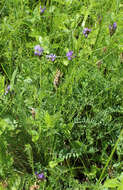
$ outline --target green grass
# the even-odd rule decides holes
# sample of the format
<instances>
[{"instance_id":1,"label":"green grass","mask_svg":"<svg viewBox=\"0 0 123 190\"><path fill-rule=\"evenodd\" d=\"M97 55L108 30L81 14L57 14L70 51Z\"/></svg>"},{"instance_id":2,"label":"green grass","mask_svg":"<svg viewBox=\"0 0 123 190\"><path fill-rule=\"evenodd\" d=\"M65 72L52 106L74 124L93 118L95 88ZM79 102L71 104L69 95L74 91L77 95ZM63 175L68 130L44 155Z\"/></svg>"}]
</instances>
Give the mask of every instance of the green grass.
<instances>
[{"instance_id":1,"label":"green grass","mask_svg":"<svg viewBox=\"0 0 123 190\"><path fill-rule=\"evenodd\" d=\"M103 0L99 1L95 0L50 0L44 1L16 0L0 1L0 179L1 185L0 189L23 190L34 189L34 184L39 185L39 189L54 190L93 190L122 190L122 181L123 139L123 133L122 129L123 119L123 81L122 77L123 69L122 22L122 4L120 0L107 1ZM41 56L34 55L34 47L39 44L44 50ZM109 28L115 21L118 27L111 37L110 35ZM34 172L43 173L45 177L42 181L38 179ZM51 53L55 54L56 58L54 62L45 57ZM86 38L83 34L84 27L92 30ZM66 55L71 49L73 52L73 57L69 61ZM45 12L40 14L40 4L43 9L46 6ZM9 84L11 89L6 91Z\"/></svg>"}]
</instances>

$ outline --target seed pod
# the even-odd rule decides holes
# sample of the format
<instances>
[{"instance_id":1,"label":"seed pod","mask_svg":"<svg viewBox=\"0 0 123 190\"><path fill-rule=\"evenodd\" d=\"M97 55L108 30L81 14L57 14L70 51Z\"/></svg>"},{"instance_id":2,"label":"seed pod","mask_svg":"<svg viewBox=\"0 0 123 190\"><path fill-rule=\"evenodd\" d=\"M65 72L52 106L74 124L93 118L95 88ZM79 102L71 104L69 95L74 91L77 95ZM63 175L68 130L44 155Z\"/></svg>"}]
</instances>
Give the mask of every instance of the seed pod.
<instances>
[{"instance_id":1,"label":"seed pod","mask_svg":"<svg viewBox=\"0 0 123 190\"><path fill-rule=\"evenodd\" d=\"M99 24L101 24L102 21L102 17L103 18L100 14L97 19Z\"/></svg>"},{"instance_id":2,"label":"seed pod","mask_svg":"<svg viewBox=\"0 0 123 190\"><path fill-rule=\"evenodd\" d=\"M122 64L123 62L123 51L120 55L120 60Z\"/></svg>"},{"instance_id":3,"label":"seed pod","mask_svg":"<svg viewBox=\"0 0 123 190\"><path fill-rule=\"evenodd\" d=\"M60 78L62 75L60 71L61 70L57 70L54 80L53 85L54 83L55 88L57 89L58 86L60 82Z\"/></svg>"},{"instance_id":4,"label":"seed pod","mask_svg":"<svg viewBox=\"0 0 123 190\"><path fill-rule=\"evenodd\" d=\"M103 49L104 54L105 52L106 54L107 49L105 46Z\"/></svg>"},{"instance_id":5,"label":"seed pod","mask_svg":"<svg viewBox=\"0 0 123 190\"><path fill-rule=\"evenodd\" d=\"M35 119L36 112L35 112L34 108L31 108L31 111L33 119Z\"/></svg>"},{"instance_id":6,"label":"seed pod","mask_svg":"<svg viewBox=\"0 0 123 190\"><path fill-rule=\"evenodd\" d=\"M98 69L102 68L101 67L102 62L100 61L97 62Z\"/></svg>"}]
</instances>

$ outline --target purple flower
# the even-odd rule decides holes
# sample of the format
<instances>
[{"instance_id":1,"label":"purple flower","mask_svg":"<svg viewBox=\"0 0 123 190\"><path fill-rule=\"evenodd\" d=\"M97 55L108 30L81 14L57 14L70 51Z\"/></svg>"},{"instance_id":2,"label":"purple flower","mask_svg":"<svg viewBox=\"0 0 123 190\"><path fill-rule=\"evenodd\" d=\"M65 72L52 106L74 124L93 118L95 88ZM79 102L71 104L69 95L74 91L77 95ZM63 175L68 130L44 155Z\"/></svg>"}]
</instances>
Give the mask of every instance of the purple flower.
<instances>
[{"instance_id":1,"label":"purple flower","mask_svg":"<svg viewBox=\"0 0 123 190\"><path fill-rule=\"evenodd\" d=\"M117 23L115 21L113 24L113 28L115 31L117 27Z\"/></svg>"},{"instance_id":2,"label":"purple flower","mask_svg":"<svg viewBox=\"0 0 123 190\"><path fill-rule=\"evenodd\" d=\"M5 95L7 95L10 90L10 85L8 85L5 91Z\"/></svg>"},{"instance_id":3,"label":"purple flower","mask_svg":"<svg viewBox=\"0 0 123 190\"><path fill-rule=\"evenodd\" d=\"M70 60L76 56L73 56L73 51L69 51L66 55L68 59L69 60Z\"/></svg>"},{"instance_id":4,"label":"purple flower","mask_svg":"<svg viewBox=\"0 0 123 190\"><path fill-rule=\"evenodd\" d=\"M109 25L109 31L111 37L115 32L117 28L117 23L115 22L114 21L113 25Z\"/></svg>"},{"instance_id":5,"label":"purple flower","mask_svg":"<svg viewBox=\"0 0 123 190\"><path fill-rule=\"evenodd\" d=\"M44 173L39 173L41 174L36 174L38 179L40 180L44 180L45 178Z\"/></svg>"},{"instance_id":6,"label":"purple flower","mask_svg":"<svg viewBox=\"0 0 123 190\"><path fill-rule=\"evenodd\" d=\"M43 49L40 45L36 45L34 48L35 50L34 54L39 56L43 53Z\"/></svg>"},{"instance_id":7,"label":"purple flower","mask_svg":"<svg viewBox=\"0 0 123 190\"><path fill-rule=\"evenodd\" d=\"M112 30L112 26L110 24L109 26L109 30L111 31Z\"/></svg>"},{"instance_id":8,"label":"purple flower","mask_svg":"<svg viewBox=\"0 0 123 190\"><path fill-rule=\"evenodd\" d=\"M44 7L43 9L40 5L40 14L44 13L45 9L47 8Z\"/></svg>"},{"instance_id":9,"label":"purple flower","mask_svg":"<svg viewBox=\"0 0 123 190\"><path fill-rule=\"evenodd\" d=\"M51 55L46 55L46 58L50 59L53 63L54 62L56 57L56 55L54 54L49 54Z\"/></svg>"},{"instance_id":10,"label":"purple flower","mask_svg":"<svg viewBox=\"0 0 123 190\"><path fill-rule=\"evenodd\" d=\"M87 39L89 33L91 32L91 29L85 28L84 27L83 33Z\"/></svg>"},{"instance_id":11,"label":"purple flower","mask_svg":"<svg viewBox=\"0 0 123 190\"><path fill-rule=\"evenodd\" d=\"M45 178L44 173L37 174L39 173L37 172L35 172L35 174L39 180L44 180Z\"/></svg>"}]
</instances>

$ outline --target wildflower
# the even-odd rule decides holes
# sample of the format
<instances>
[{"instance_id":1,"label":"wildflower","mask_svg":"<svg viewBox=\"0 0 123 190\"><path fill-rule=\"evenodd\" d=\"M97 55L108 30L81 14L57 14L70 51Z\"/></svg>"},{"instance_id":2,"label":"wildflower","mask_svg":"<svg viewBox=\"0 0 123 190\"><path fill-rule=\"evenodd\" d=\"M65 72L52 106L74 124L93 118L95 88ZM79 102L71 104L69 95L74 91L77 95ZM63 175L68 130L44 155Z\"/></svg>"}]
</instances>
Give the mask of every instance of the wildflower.
<instances>
[{"instance_id":1,"label":"wildflower","mask_svg":"<svg viewBox=\"0 0 123 190\"><path fill-rule=\"evenodd\" d=\"M43 173L39 174L38 175L38 179L43 180L45 178Z\"/></svg>"},{"instance_id":2,"label":"wildflower","mask_svg":"<svg viewBox=\"0 0 123 190\"><path fill-rule=\"evenodd\" d=\"M69 51L66 55L68 59L69 60L70 60L76 56L73 56L73 51Z\"/></svg>"},{"instance_id":3,"label":"wildflower","mask_svg":"<svg viewBox=\"0 0 123 190\"><path fill-rule=\"evenodd\" d=\"M7 95L10 90L10 85L8 85L5 91L5 95Z\"/></svg>"},{"instance_id":4,"label":"wildflower","mask_svg":"<svg viewBox=\"0 0 123 190\"><path fill-rule=\"evenodd\" d=\"M44 173L37 174L39 173L35 172L35 174L39 180L44 180L45 178Z\"/></svg>"},{"instance_id":5,"label":"wildflower","mask_svg":"<svg viewBox=\"0 0 123 190\"><path fill-rule=\"evenodd\" d=\"M110 35L111 37L115 32L117 28L117 23L115 22L114 21L113 25L109 25L109 29Z\"/></svg>"},{"instance_id":6,"label":"wildflower","mask_svg":"<svg viewBox=\"0 0 123 190\"><path fill-rule=\"evenodd\" d=\"M47 59L48 57L53 63L55 61L56 55L54 54L49 54L51 55L46 55Z\"/></svg>"},{"instance_id":7,"label":"wildflower","mask_svg":"<svg viewBox=\"0 0 123 190\"><path fill-rule=\"evenodd\" d=\"M83 33L87 39L89 33L91 32L91 29L85 28L84 27Z\"/></svg>"},{"instance_id":8,"label":"wildflower","mask_svg":"<svg viewBox=\"0 0 123 190\"><path fill-rule=\"evenodd\" d=\"M43 49L40 45L36 45L34 48L35 50L34 54L39 56L43 53Z\"/></svg>"},{"instance_id":9,"label":"wildflower","mask_svg":"<svg viewBox=\"0 0 123 190\"><path fill-rule=\"evenodd\" d=\"M113 24L113 28L115 31L117 27L117 23L115 21Z\"/></svg>"},{"instance_id":10,"label":"wildflower","mask_svg":"<svg viewBox=\"0 0 123 190\"><path fill-rule=\"evenodd\" d=\"M40 14L44 13L45 9L47 8L44 7L43 9L40 5Z\"/></svg>"}]
</instances>

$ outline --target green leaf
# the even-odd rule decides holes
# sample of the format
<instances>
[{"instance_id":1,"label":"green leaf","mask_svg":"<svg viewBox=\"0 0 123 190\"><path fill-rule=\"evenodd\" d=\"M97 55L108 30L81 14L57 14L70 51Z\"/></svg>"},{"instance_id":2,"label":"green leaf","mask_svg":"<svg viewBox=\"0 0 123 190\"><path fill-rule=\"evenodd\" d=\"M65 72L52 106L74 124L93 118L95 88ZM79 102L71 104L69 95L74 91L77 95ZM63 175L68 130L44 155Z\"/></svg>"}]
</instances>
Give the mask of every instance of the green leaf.
<instances>
[{"instance_id":1,"label":"green leaf","mask_svg":"<svg viewBox=\"0 0 123 190\"><path fill-rule=\"evenodd\" d=\"M117 187L121 184L119 182L116 178L114 179L110 179L106 180L105 185L104 183L104 187L112 188Z\"/></svg>"},{"instance_id":2,"label":"green leaf","mask_svg":"<svg viewBox=\"0 0 123 190\"><path fill-rule=\"evenodd\" d=\"M123 190L123 184L121 184L118 188L117 190Z\"/></svg>"},{"instance_id":3,"label":"green leaf","mask_svg":"<svg viewBox=\"0 0 123 190\"><path fill-rule=\"evenodd\" d=\"M47 111L44 118L45 120L45 124L46 122L47 127L53 127L54 125L54 121L52 117L52 115L51 117Z\"/></svg>"},{"instance_id":4,"label":"green leaf","mask_svg":"<svg viewBox=\"0 0 123 190\"><path fill-rule=\"evenodd\" d=\"M10 83L11 89L9 90L13 90L13 86L14 86L15 79L18 69L18 68L17 66L14 72L13 71L12 78Z\"/></svg>"},{"instance_id":5,"label":"green leaf","mask_svg":"<svg viewBox=\"0 0 123 190\"><path fill-rule=\"evenodd\" d=\"M64 160L65 159L62 158L58 159L54 161L50 161L49 164L50 168L52 168L52 169L58 165L58 164Z\"/></svg>"},{"instance_id":6,"label":"green leaf","mask_svg":"<svg viewBox=\"0 0 123 190\"><path fill-rule=\"evenodd\" d=\"M0 190L4 190L4 187L3 189L2 184L0 184Z\"/></svg>"},{"instance_id":7,"label":"green leaf","mask_svg":"<svg viewBox=\"0 0 123 190\"><path fill-rule=\"evenodd\" d=\"M32 140L34 142L38 141L39 137L39 135L37 131L33 130L31 130Z\"/></svg>"},{"instance_id":8,"label":"green leaf","mask_svg":"<svg viewBox=\"0 0 123 190\"><path fill-rule=\"evenodd\" d=\"M63 60L63 64L66 66L68 66L69 62L68 60Z\"/></svg>"}]
</instances>

